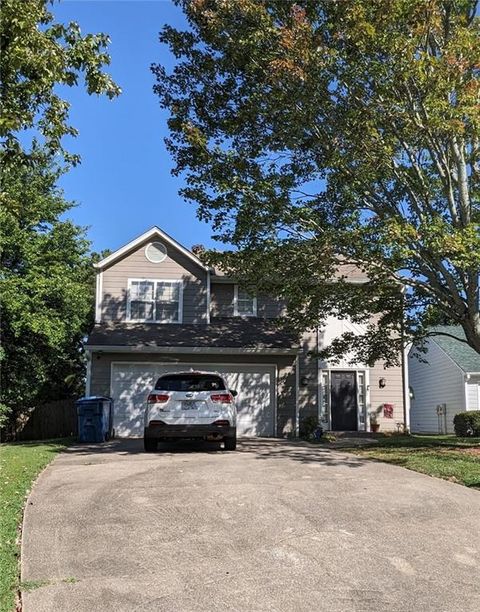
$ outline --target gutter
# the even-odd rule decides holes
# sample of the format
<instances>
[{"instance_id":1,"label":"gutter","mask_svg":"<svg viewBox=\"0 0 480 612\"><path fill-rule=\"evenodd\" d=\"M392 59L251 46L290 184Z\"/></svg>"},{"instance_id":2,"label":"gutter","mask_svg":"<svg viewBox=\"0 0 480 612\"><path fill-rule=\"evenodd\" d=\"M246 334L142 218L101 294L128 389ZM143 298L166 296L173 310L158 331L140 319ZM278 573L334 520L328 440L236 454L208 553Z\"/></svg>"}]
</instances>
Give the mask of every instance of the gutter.
<instances>
[{"instance_id":1,"label":"gutter","mask_svg":"<svg viewBox=\"0 0 480 612\"><path fill-rule=\"evenodd\" d=\"M122 353L168 353L191 354L238 354L263 355L296 355L300 352L301 348L279 348L257 347L246 347L242 348L234 347L181 347L169 346L165 347L144 345L135 345L131 346L121 345L86 345L85 350L89 352Z\"/></svg>"}]
</instances>

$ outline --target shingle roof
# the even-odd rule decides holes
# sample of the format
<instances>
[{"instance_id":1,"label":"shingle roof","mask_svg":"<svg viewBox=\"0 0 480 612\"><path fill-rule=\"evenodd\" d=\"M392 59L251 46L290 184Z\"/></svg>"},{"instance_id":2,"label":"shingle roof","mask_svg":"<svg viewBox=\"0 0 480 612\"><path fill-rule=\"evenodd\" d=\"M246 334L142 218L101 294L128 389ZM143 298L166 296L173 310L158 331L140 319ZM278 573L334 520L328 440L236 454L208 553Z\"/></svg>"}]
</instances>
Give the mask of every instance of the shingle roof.
<instances>
[{"instance_id":1,"label":"shingle roof","mask_svg":"<svg viewBox=\"0 0 480 612\"><path fill-rule=\"evenodd\" d=\"M157 348L166 347L239 348L262 349L297 349L299 345L298 336L292 332L283 329L271 322L263 319L219 318L208 325L204 324L161 324L161 325L126 323L110 325L104 324L97 324L88 338L87 346L137 346Z\"/></svg>"},{"instance_id":2,"label":"shingle roof","mask_svg":"<svg viewBox=\"0 0 480 612\"><path fill-rule=\"evenodd\" d=\"M465 372L480 372L480 355L471 347L465 343L448 336L440 335L435 335L432 338L439 347ZM429 331L442 332L447 333L460 339L465 339L465 335L463 329L459 326L436 326Z\"/></svg>"}]
</instances>

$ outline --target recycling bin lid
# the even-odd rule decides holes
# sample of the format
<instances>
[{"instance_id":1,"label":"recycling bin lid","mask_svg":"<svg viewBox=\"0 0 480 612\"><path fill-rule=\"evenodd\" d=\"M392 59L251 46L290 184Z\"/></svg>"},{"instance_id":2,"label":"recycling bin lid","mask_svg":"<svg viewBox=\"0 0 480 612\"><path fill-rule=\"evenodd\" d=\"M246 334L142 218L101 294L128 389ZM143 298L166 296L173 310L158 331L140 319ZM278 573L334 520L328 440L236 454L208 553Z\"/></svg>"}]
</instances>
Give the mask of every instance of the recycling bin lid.
<instances>
[{"instance_id":1,"label":"recycling bin lid","mask_svg":"<svg viewBox=\"0 0 480 612\"><path fill-rule=\"evenodd\" d=\"M111 397L101 396L88 396L80 398L76 402L77 404L81 403L85 403L103 401L111 401L112 399Z\"/></svg>"}]
</instances>

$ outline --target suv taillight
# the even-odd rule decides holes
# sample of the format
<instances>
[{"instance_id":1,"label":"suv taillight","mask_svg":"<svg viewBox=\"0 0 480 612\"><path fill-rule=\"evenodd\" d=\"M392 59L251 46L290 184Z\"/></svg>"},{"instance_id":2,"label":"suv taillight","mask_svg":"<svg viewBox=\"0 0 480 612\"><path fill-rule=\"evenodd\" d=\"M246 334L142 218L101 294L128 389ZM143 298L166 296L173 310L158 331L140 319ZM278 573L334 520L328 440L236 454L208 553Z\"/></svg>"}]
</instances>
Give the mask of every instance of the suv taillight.
<instances>
[{"instance_id":1,"label":"suv taillight","mask_svg":"<svg viewBox=\"0 0 480 612\"><path fill-rule=\"evenodd\" d=\"M221 394L212 394L210 397L213 402L226 403L232 403L233 401L233 396L229 393L223 393Z\"/></svg>"},{"instance_id":2,"label":"suv taillight","mask_svg":"<svg viewBox=\"0 0 480 612\"><path fill-rule=\"evenodd\" d=\"M160 403L164 403L168 401L169 399L169 395L152 393L151 395L150 393L147 399L147 403L151 404Z\"/></svg>"}]
</instances>

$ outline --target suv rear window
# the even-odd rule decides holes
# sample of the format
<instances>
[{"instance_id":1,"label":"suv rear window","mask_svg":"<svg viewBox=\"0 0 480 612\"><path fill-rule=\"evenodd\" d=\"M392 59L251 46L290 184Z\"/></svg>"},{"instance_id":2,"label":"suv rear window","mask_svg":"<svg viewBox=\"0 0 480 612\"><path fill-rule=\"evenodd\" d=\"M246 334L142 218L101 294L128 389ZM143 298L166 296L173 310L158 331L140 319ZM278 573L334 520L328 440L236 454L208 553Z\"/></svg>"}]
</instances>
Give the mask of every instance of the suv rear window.
<instances>
[{"instance_id":1,"label":"suv rear window","mask_svg":"<svg viewBox=\"0 0 480 612\"><path fill-rule=\"evenodd\" d=\"M159 378L155 386L155 390L172 391L208 391L227 390L221 377L213 375L197 374L175 374L173 375L166 375Z\"/></svg>"}]
</instances>

